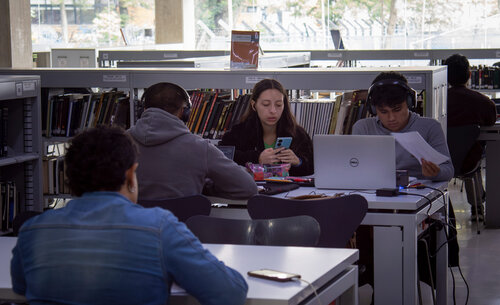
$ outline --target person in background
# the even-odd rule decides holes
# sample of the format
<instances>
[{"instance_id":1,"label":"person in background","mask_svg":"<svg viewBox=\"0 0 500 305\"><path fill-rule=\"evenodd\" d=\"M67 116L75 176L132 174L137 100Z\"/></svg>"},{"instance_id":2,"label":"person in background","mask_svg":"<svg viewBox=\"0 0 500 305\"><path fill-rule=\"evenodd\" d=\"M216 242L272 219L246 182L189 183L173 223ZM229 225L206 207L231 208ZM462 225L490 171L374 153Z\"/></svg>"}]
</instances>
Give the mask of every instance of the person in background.
<instances>
[{"instance_id":1,"label":"person in background","mask_svg":"<svg viewBox=\"0 0 500 305\"><path fill-rule=\"evenodd\" d=\"M47 211L26 221L20 230L11 263L12 285L14 292L25 296L30 304L167 304L171 284L175 281L202 304L244 304L248 287L243 277L236 271L226 266L204 248L196 237L170 211L159 208L146 209L136 204L138 193L138 183L136 178L137 160L137 148L128 135L120 128L101 127L85 131L73 138L65 156L68 184L75 197L64 208Z\"/></svg>"},{"instance_id":2,"label":"person in background","mask_svg":"<svg viewBox=\"0 0 500 305\"><path fill-rule=\"evenodd\" d=\"M446 156L450 157L444 133L439 122L431 118L421 117L411 110L415 105L416 99L414 90L409 87L407 80L402 74L395 72L381 72L373 81L367 95L367 106L370 112L376 116L359 120L354 124L352 134L367 135L389 135L393 132L403 132L417 131L427 143L440 153ZM427 179L437 181L445 181L453 178L454 170L451 159L439 165L433 163L424 159L418 160L400 145L396 141L396 169L408 170L409 175L421 179Z\"/></svg>"},{"instance_id":3,"label":"person in background","mask_svg":"<svg viewBox=\"0 0 500 305\"><path fill-rule=\"evenodd\" d=\"M185 124L189 116L190 100L188 93L178 85L171 83L164 82L153 85L146 90L142 97L145 109L135 126L131 127L128 131L138 145L140 166L137 171L138 179L142 182L139 186L140 195L139 200L144 199L150 200L172 198L201 194L205 184L211 185L210 194L228 198L247 199L257 193L257 187L252 177L245 169L226 157L221 151L207 140L191 133Z\"/></svg>"},{"instance_id":4,"label":"person in background","mask_svg":"<svg viewBox=\"0 0 500 305\"><path fill-rule=\"evenodd\" d=\"M249 105L239 124L233 126L231 130L225 133L219 145L235 146L235 162L244 166L247 162L265 164L271 164L280 162L292 164L288 174L292 176L303 176L313 174L314 169L313 160L313 147L311 139L305 130L298 125L290 109L290 103L286 92L282 84L273 79L263 79L254 85ZM291 145L289 149L283 147L275 149L275 144L278 137L292 137Z\"/></svg>"},{"instance_id":5,"label":"person in background","mask_svg":"<svg viewBox=\"0 0 500 305\"><path fill-rule=\"evenodd\" d=\"M468 58L460 54L454 54L447 58L444 63L448 68L448 82L449 86L447 94L447 127L461 126L475 124L482 126L491 126L495 124L497 116L495 103L486 96L479 92L470 89L466 87L471 75ZM482 156L483 152L483 144L478 140L469 153L464 161L463 168L463 172L467 172L473 169ZM481 194L477 199L479 211L479 218L483 219L483 202L485 198L480 168L474 177L476 186L478 186ZM476 220L476 212L473 204L473 194L472 183L470 180L466 180L465 184L468 201L471 207L472 220Z\"/></svg>"}]
</instances>

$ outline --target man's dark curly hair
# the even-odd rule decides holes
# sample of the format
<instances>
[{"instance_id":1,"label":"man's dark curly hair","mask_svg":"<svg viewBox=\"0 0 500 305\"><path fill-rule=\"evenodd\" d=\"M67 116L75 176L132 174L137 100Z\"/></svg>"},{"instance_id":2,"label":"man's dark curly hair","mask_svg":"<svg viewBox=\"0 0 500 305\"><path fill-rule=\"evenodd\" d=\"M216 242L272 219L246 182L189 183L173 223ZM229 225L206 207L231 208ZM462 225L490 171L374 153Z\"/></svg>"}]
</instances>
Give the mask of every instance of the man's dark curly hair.
<instances>
[{"instance_id":1,"label":"man's dark curly hair","mask_svg":"<svg viewBox=\"0 0 500 305\"><path fill-rule=\"evenodd\" d=\"M67 183L70 188L73 195L80 196L84 193L98 191L118 191L125 182L125 172L137 161L137 149L129 135L125 133L123 129L116 127L111 127L99 126L99 127L86 130L76 136L70 141L70 145L65 156L65 162L67 178Z\"/></svg>"},{"instance_id":2,"label":"man's dark curly hair","mask_svg":"<svg viewBox=\"0 0 500 305\"><path fill-rule=\"evenodd\" d=\"M372 102L374 106L387 106L393 108L402 103L406 101L407 91L400 86L396 85L384 85L374 88L371 93ZM395 80L400 82L408 86L408 82L405 76L400 73L392 71L387 72L382 72L376 76L376 78L372 81L372 85L378 82L385 80Z\"/></svg>"}]
</instances>

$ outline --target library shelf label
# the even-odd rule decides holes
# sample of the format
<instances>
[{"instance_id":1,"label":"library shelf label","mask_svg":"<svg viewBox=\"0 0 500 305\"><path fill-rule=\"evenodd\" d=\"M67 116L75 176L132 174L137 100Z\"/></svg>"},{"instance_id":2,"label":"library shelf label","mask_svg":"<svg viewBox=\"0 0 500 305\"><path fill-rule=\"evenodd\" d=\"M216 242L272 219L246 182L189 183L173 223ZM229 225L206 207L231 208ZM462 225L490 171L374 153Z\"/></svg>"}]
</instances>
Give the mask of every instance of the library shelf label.
<instances>
[{"instance_id":1,"label":"library shelf label","mask_svg":"<svg viewBox=\"0 0 500 305\"><path fill-rule=\"evenodd\" d=\"M272 76L246 76L245 79L245 83L248 84L255 84L264 79L273 78Z\"/></svg>"},{"instance_id":2,"label":"library shelf label","mask_svg":"<svg viewBox=\"0 0 500 305\"><path fill-rule=\"evenodd\" d=\"M124 75L116 75L107 74L103 75L103 82L127 82L127 76L123 74Z\"/></svg>"},{"instance_id":3,"label":"library shelf label","mask_svg":"<svg viewBox=\"0 0 500 305\"><path fill-rule=\"evenodd\" d=\"M414 52L414 56L417 57L429 57L430 55L430 53L425 51L422 51L418 52Z\"/></svg>"},{"instance_id":4,"label":"library shelf label","mask_svg":"<svg viewBox=\"0 0 500 305\"><path fill-rule=\"evenodd\" d=\"M408 84L420 84L424 81L423 80L421 76L407 76Z\"/></svg>"},{"instance_id":5,"label":"library shelf label","mask_svg":"<svg viewBox=\"0 0 500 305\"><path fill-rule=\"evenodd\" d=\"M23 81L22 84L22 89L25 91L35 91L36 89L36 81Z\"/></svg>"},{"instance_id":6,"label":"library shelf label","mask_svg":"<svg viewBox=\"0 0 500 305\"><path fill-rule=\"evenodd\" d=\"M163 56L163 58L178 58L178 54L176 53L164 53Z\"/></svg>"},{"instance_id":7,"label":"library shelf label","mask_svg":"<svg viewBox=\"0 0 500 305\"><path fill-rule=\"evenodd\" d=\"M343 56L343 54L339 52L334 52L336 53L329 53L327 54L328 58L342 58Z\"/></svg>"}]
</instances>

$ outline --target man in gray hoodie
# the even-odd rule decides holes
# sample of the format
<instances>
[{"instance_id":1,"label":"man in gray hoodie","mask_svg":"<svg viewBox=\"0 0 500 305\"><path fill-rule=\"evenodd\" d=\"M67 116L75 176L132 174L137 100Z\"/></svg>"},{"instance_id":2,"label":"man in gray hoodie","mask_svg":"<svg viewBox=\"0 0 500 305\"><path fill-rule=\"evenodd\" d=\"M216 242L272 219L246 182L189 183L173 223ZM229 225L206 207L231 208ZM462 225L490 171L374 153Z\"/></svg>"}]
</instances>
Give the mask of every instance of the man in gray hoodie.
<instances>
[{"instance_id":1,"label":"man in gray hoodie","mask_svg":"<svg viewBox=\"0 0 500 305\"><path fill-rule=\"evenodd\" d=\"M404 132L417 131L428 144L443 155L450 157L444 133L439 122L431 118L422 117L411 110L415 107L416 97L415 91L409 87L406 79L402 74L395 72L381 72L374 80L368 92L367 105L368 111L377 116L357 121L353 127L353 134L378 135L388 135L392 132ZM445 181L453 178L454 170L451 159L438 165L424 159L418 160L396 142L396 168L408 170L409 175L421 179L427 179L437 181Z\"/></svg>"},{"instance_id":2,"label":"man in gray hoodie","mask_svg":"<svg viewBox=\"0 0 500 305\"><path fill-rule=\"evenodd\" d=\"M142 97L145 109L135 126L131 127L128 131L138 145L139 151L137 174L139 185L140 199L148 200L183 197L202 193L203 188L207 180L213 183L212 190L216 196L239 199L245 199L257 194L257 187L252 177L245 169L226 157L221 151L207 140L191 133L181 119L187 120L190 103L189 96L185 90L176 84L163 82L153 85L146 90Z\"/></svg>"}]
</instances>

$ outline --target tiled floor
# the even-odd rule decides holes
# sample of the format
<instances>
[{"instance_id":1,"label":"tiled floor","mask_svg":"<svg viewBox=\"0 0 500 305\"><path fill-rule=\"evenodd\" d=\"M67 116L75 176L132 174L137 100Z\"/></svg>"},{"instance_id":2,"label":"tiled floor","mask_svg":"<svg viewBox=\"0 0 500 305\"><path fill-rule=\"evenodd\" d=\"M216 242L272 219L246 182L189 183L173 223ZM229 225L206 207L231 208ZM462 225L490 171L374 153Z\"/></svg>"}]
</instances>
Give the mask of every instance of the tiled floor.
<instances>
[{"instance_id":1,"label":"tiled floor","mask_svg":"<svg viewBox=\"0 0 500 305\"><path fill-rule=\"evenodd\" d=\"M452 180L449 185L449 191L456 215L457 220L458 238L460 249L460 266L470 289L468 304L473 305L500 305L500 229L491 229L480 226L481 232L478 236L476 232L476 223L470 221L470 205L467 203L465 191L460 193L460 181L455 185ZM466 300L466 286L462 279L458 276L458 268L454 266L453 270L456 280L456 304L465 304ZM448 304L453 304L452 284L451 273L448 273L449 279L449 293Z\"/></svg>"},{"instance_id":2,"label":"tiled floor","mask_svg":"<svg viewBox=\"0 0 500 305\"><path fill-rule=\"evenodd\" d=\"M454 208L457 221L458 239L460 250L460 267L469 287L469 295L467 304L472 305L500 305L500 229L492 229L486 228L481 224L480 228L482 232L478 235L476 232L476 223L470 221L470 207L467 202L465 192L460 192L461 180L455 184L453 179L449 185L449 192ZM455 278L455 298L453 295L453 282L450 270L448 273L448 305L466 305L467 293L466 285L460 275L458 267L452 267ZM370 305L371 288L367 285L360 287L360 305ZM423 304L428 305L433 304L430 289L427 285L422 284L422 288Z\"/></svg>"}]
</instances>

